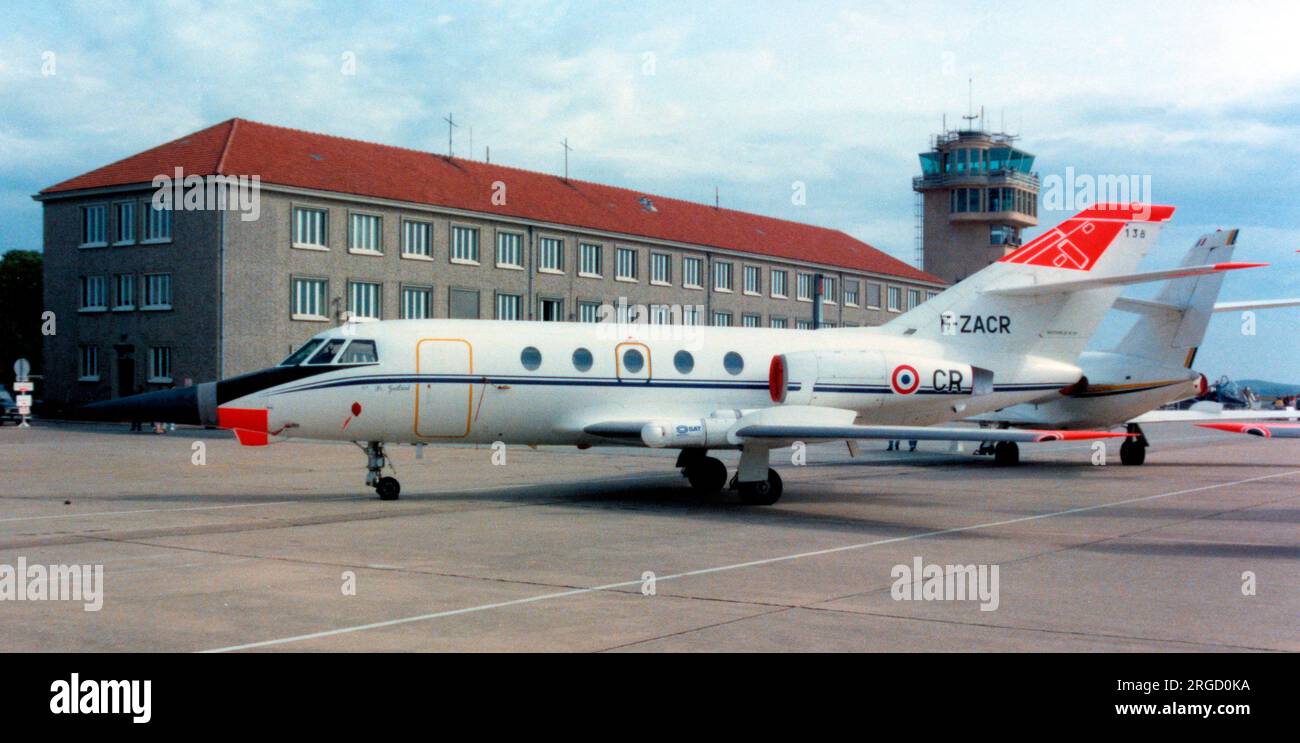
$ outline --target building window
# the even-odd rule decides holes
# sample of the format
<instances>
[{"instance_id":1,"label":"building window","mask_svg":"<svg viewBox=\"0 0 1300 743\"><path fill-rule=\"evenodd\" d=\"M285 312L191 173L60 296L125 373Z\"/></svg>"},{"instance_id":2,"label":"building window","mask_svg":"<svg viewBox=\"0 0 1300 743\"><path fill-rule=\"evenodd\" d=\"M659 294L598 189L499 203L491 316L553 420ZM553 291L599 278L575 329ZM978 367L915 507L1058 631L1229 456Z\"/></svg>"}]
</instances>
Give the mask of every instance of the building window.
<instances>
[{"instance_id":1,"label":"building window","mask_svg":"<svg viewBox=\"0 0 1300 743\"><path fill-rule=\"evenodd\" d=\"M909 289L907 292L907 309L913 309L921 304L921 294L920 290L914 289Z\"/></svg>"},{"instance_id":2,"label":"building window","mask_svg":"<svg viewBox=\"0 0 1300 743\"><path fill-rule=\"evenodd\" d=\"M144 274L144 294L142 310L157 310L172 309L172 278L170 273Z\"/></svg>"},{"instance_id":3,"label":"building window","mask_svg":"<svg viewBox=\"0 0 1300 743\"><path fill-rule=\"evenodd\" d=\"M771 296L775 298L788 298L788 273L784 270L772 270L770 279L771 285Z\"/></svg>"},{"instance_id":4,"label":"building window","mask_svg":"<svg viewBox=\"0 0 1300 743\"><path fill-rule=\"evenodd\" d=\"M538 318L543 321L552 322L561 322L565 320L562 299L546 298L539 298L538 303Z\"/></svg>"},{"instance_id":5,"label":"building window","mask_svg":"<svg viewBox=\"0 0 1300 743\"><path fill-rule=\"evenodd\" d=\"M715 262L713 266L714 280L714 289L717 291L730 292L733 290L733 264L729 262Z\"/></svg>"},{"instance_id":6,"label":"building window","mask_svg":"<svg viewBox=\"0 0 1300 743\"><path fill-rule=\"evenodd\" d=\"M538 240L539 248L539 270L560 273L564 271L564 261L563 240L558 238L543 237Z\"/></svg>"},{"instance_id":7,"label":"building window","mask_svg":"<svg viewBox=\"0 0 1300 743\"><path fill-rule=\"evenodd\" d=\"M480 315L480 296L477 290L458 288L449 288L448 317L454 319L478 319Z\"/></svg>"},{"instance_id":8,"label":"building window","mask_svg":"<svg viewBox=\"0 0 1300 743\"><path fill-rule=\"evenodd\" d=\"M515 268L522 268L522 235L517 233L497 232L496 259L497 266Z\"/></svg>"},{"instance_id":9,"label":"building window","mask_svg":"<svg viewBox=\"0 0 1300 743\"><path fill-rule=\"evenodd\" d=\"M938 296L938 292L932 291L926 291L926 301L932 300Z\"/></svg>"},{"instance_id":10,"label":"building window","mask_svg":"<svg viewBox=\"0 0 1300 743\"><path fill-rule=\"evenodd\" d=\"M742 326L747 327L756 328L761 326L761 316L756 314L742 314Z\"/></svg>"},{"instance_id":11,"label":"building window","mask_svg":"<svg viewBox=\"0 0 1300 743\"><path fill-rule=\"evenodd\" d=\"M650 315L649 322L653 325L668 325L672 324L672 305L662 304L655 304L650 306L649 311Z\"/></svg>"},{"instance_id":12,"label":"building window","mask_svg":"<svg viewBox=\"0 0 1300 743\"><path fill-rule=\"evenodd\" d=\"M432 225L427 222L403 221L403 230L402 255L407 256L414 256L428 258L432 258Z\"/></svg>"},{"instance_id":13,"label":"building window","mask_svg":"<svg viewBox=\"0 0 1300 743\"><path fill-rule=\"evenodd\" d=\"M712 325L719 327L728 327L732 325L732 314L728 312L714 312L712 318Z\"/></svg>"},{"instance_id":14,"label":"building window","mask_svg":"<svg viewBox=\"0 0 1300 743\"><path fill-rule=\"evenodd\" d=\"M291 319L328 319L326 315L327 288L328 284L326 279L298 278L293 278L293 295L291 311Z\"/></svg>"},{"instance_id":15,"label":"building window","mask_svg":"<svg viewBox=\"0 0 1300 743\"><path fill-rule=\"evenodd\" d=\"M744 266L744 293L753 295L757 295L761 294L761 268L757 266Z\"/></svg>"},{"instance_id":16,"label":"building window","mask_svg":"<svg viewBox=\"0 0 1300 743\"><path fill-rule=\"evenodd\" d=\"M777 329L786 329L788 325L786 318L782 317L770 317L770 327Z\"/></svg>"},{"instance_id":17,"label":"building window","mask_svg":"<svg viewBox=\"0 0 1300 743\"><path fill-rule=\"evenodd\" d=\"M496 296L496 319L501 320L510 320L512 321L521 319L521 295L498 293Z\"/></svg>"},{"instance_id":18,"label":"building window","mask_svg":"<svg viewBox=\"0 0 1300 743\"><path fill-rule=\"evenodd\" d=\"M800 330L813 330L812 322L809 320L796 320L796 324L795 329Z\"/></svg>"},{"instance_id":19,"label":"building window","mask_svg":"<svg viewBox=\"0 0 1300 743\"><path fill-rule=\"evenodd\" d=\"M888 289L888 310L892 312L900 312L902 301L902 290L900 287L890 286Z\"/></svg>"},{"instance_id":20,"label":"building window","mask_svg":"<svg viewBox=\"0 0 1300 743\"><path fill-rule=\"evenodd\" d=\"M603 267L602 262L602 246L594 243L580 243L579 248L580 262L579 269L580 275L595 277L602 276Z\"/></svg>"},{"instance_id":21,"label":"building window","mask_svg":"<svg viewBox=\"0 0 1300 743\"><path fill-rule=\"evenodd\" d=\"M302 207L294 207L293 243L294 247L327 248L327 210Z\"/></svg>"},{"instance_id":22,"label":"building window","mask_svg":"<svg viewBox=\"0 0 1300 743\"><path fill-rule=\"evenodd\" d=\"M172 211L168 209L159 209L151 205L144 210L144 223L143 242L166 242L171 240L172 234Z\"/></svg>"},{"instance_id":23,"label":"building window","mask_svg":"<svg viewBox=\"0 0 1300 743\"><path fill-rule=\"evenodd\" d=\"M84 311L102 311L106 309L106 289L104 276L86 276L80 278L81 298L80 309Z\"/></svg>"},{"instance_id":24,"label":"building window","mask_svg":"<svg viewBox=\"0 0 1300 743\"><path fill-rule=\"evenodd\" d=\"M881 309L881 285L873 282L867 282L867 309Z\"/></svg>"},{"instance_id":25,"label":"building window","mask_svg":"<svg viewBox=\"0 0 1300 743\"><path fill-rule=\"evenodd\" d=\"M79 347L79 381L97 381L99 378L99 360L98 347L91 345L83 345Z\"/></svg>"},{"instance_id":26,"label":"building window","mask_svg":"<svg viewBox=\"0 0 1300 743\"><path fill-rule=\"evenodd\" d=\"M856 280L846 280L844 283L844 302L846 306L856 307L859 306L859 282Z\"/></svg>"},{"instance_id":27,"label":"building window","mask_svg":"<svg viewBox=\"0 0 1300 743\"><path fill-rule=\"evenodd\" d=\"M833 277L828 277L822 276L822 295L823 303L832 304L836 304L836 279Z\"/></svg>"},{"instance_id":28,"label":"building window","mask_svg":"<svg viewBox=\"0 0 1300 743\"><path fill-rule=\"evenodd\" d=\"M432 315L432 289L427 287L414 287L404 286L402 290L401 317L405 319L429 319Z\"/></svg>"},{"instance_id":29,"label":"building window","mask_svg":"<svg viewBox=\"0 0 1300 743\"><path fill-rule=\"evenodd\" d=\"M621 247L616 249L616 279L632 281L636 281L638 276L637 269L637 255L635 249Z\"/></svg>"},{"instance_id":30,"label":"building window","mask_svg":"<svg viewBox=\"0 0 1300 743\"><path fill-rule=\"evenodd\" d=\"M600 303L587 301L582 301L578 303L578 321L585 323L595 323L600 322Z\"/></svg>"},{"instance_id":31,"label":"building window","mask_svg":"<svg viewBox=\"0 0 1300 743\"><path fill-rule=\"evenodd\" d=\"M136 218L136 202L132 201L117 202L114 206L115 225L114 230L114 245L129 244L135 242Z\"/></svg>"},{"instance_id":32,"label":"building window","mask_svg":"<svg viewBox=\"0 0 1300 743\"><path fill-rule=\"evenodd\" d=\"M671 255L662 253L651 253L651 283L661 285L671 285L672 281L672 264Z\"/></svg>"},{"instance_id":33,"label":"building window","mask_svg":"<svg viewBox=\"0 0 1300 743\"><path fill-rule=\"evenodd\" d=\"M683 257L683 286L689 288L703 288L702 278L703 270L703 259L696 257Z\"/></svg>"},{"instance_id":34,"label":"building window","mask_svg":"<svg viewBox=\"0 0 1300 743\"><path fill-rule=\"evenodd\" d=\"M170 347L151 347L149 355L150 365L150 375L147 381L153 383L170 383L172 379L172 360Z\"/></svg>"},{"instance_id":35,"label":"building window","mask_svg":"<svg viewBox=\"0 0 1300 743\"><path fill-rule=\"evenodd\" d=\"M696 326L700 325L701 309L699 305L683 305L681 310L682 318L682 324L689 326Z\"/></svg>"},{"instance_id":36,"label":"building window","mask_svg":"<svg viewBox=\"0 0 1300 743\"><path fill-rule=\"evenodd\" d=\"M376 282L349 282L349 310L352 318L381 319L381 284Z\"/></svg>"},{"instance_id":37,"label":"building window","mask_svg":"<svg viewBox=\"0 0 1300 743\"><path fill-rule=\"evenodd\" d=\"M382 218L376 215L360 214L350 214L349 249L354 252L377 254L382 254Z\"/></svg>"},{"instance_id":38,"label":"building window","mask_svg":"<svg viewBox=\"0 0 1300 743\"><path fill-rule=\"evenodd\" d=\"M479 260L479 232L477 228L473 228L461 226L452 226L451 261L456 262L477 264Z\"/></svg>"},{"instance_id":39,"label":"building window","mask_svg":"<svg viewBox=\"0 0 1300 743\"><path fill-rule=\"evenodd\" d=\"M134 310L135 300L134 274L117 274L114 278L114 310Z\"/></svg>"},{"instance_id":40,"label":"building window","mask_svg":"<svg viewBox=\"0 0 1300 743\"><path fill-rule=\"evenodd\" d=\"M797 299L800 301L812 301L814 292L813 284L814 278L813 274L801 272L797 274Z\"/></svg>"},{"instance_id":41,"label":"building window","mask_svg":"<svg viewBox=\"0 0 1300 743\"><path fill-rule=\"evenodd\" d=\"M96 247L106 245L106 213L108 209L103 205L81 207L81 247Z\"/></svg>"}]
</instances>

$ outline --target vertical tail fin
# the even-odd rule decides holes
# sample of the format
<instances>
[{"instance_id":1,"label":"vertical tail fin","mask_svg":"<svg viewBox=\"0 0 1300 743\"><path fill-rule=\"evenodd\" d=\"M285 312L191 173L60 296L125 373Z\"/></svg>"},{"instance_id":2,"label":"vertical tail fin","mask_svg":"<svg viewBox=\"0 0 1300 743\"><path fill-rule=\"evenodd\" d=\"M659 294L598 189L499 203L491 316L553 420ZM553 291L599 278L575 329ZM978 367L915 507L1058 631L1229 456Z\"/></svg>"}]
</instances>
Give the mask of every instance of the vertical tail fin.
<instances>
[{"instance_id":1,"label":"vertical tail fin","mask_svg":"<svg viewBox=\"0 0 1300 743\"><path fill-rule=\"evenodd\" d=\"M1225 274L1212 273L1203 275L1170 280L1163 285L1155 298L1141 313L1137 322L1113 350L1118 352L1150 359L1164 365L1190 367L1197 349L1202 342L1215 306ZM1239 230L1232 229L1203 235L1187 253L1180 267L1230 262Z\"/></svg>"},{"instance_id":2,"label":"vertical tail fin","mask_svg":"<svg viewBox=\"0 0 1300 743\"><path fill-rule=\"evenodd\" d=\"M1129 204L1094 206L1079 213L937 296L886 324L883 330L959 347L967 359L1031 355L1073 364L1123 289L1118 285L1022 296L993 294L992 290L1076 280L1115 277L1133 273L1157 238L1160 228L1173 214L1172 206Z\"/></svg>"}]
</instances>

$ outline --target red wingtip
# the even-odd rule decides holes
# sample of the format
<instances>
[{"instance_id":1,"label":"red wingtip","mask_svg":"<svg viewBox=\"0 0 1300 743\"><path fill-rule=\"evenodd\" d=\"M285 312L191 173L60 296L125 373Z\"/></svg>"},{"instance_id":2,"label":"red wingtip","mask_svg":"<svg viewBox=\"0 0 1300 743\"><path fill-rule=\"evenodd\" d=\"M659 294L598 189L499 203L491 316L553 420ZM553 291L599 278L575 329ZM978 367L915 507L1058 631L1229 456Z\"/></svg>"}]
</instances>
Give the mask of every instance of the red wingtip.
<instances>
[{"instance_id":1,"label":"red wingtip","mask_svg":"<svg viewBox=\"0 0 1300 743\"><path fill-rule=\"evenodd\" d=\"M1228 262L1224 263L1215 263L1213 268L1217 271L1225 271L1259 267L1267 267L1270 263L1248 262Z\"/></svg>"},{"instance_id":2,"label":"red wingtip","mask_svg":"<svg viewBox=\"0 0 1300 743\"><path fill-rule=\"evenodd\" d=\"M1057 430L1053 431L1045 431L1038 437L1037 442L1089 440L1111 438L1125 438L1137 435L1128 433L1084 430Z\"/></svg>"}]
</instances>

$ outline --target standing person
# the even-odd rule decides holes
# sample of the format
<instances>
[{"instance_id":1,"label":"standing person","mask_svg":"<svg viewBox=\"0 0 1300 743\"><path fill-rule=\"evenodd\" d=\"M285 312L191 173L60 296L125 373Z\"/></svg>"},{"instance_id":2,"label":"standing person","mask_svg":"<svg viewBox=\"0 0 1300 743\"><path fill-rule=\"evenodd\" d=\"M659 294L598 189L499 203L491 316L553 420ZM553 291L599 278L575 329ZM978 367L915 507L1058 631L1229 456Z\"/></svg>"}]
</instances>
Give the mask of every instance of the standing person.
<instances>
[{"instance_id":1,"label":"standing person","mask_svg":"<svg viewBox=\"0 0 1300 743\"><path fill-rule=\"evenodd\" d=\"M132 420L129 431L133 432L142 432L142 421L137 417ZM135 394L141 394L144 390L143 386L137 385L135 389Z\"/></svg>"}]
</instances>

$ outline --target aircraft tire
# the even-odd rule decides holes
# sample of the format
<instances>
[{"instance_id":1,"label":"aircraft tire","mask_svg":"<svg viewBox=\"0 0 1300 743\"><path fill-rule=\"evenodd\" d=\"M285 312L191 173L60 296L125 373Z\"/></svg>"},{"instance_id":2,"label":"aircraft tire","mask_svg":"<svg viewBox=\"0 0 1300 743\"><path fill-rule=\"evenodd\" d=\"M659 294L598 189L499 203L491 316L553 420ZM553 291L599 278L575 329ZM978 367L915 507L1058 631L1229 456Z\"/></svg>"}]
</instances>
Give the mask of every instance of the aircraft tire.
<instances>
[{"instance_id":1,"label":"aircraft tire","mask_svg":"<svg viewBox=\"0 0 1300 743\"><path fill-rule=\"evenodd\" d=\"M741 499L746 505L771 505L776 503L781 497L783 490L783 483L778 473L772 469L768 469L768 480L756 482L739 483L738 488Z\"/></svg>"},{"instance_id":2,"label":"aircraft tire","mask_svg":"<svg viewBox=\"0 0 1300 743\"><path fill-rule=\"evenodd\" d=\"M386 476L379 479L375 487L381 501L387 501L398 500L400 492L400 484L396 478Z\"/></svg>"},{"instance_id":3,"label":"aircraft tire","mask_svg":"<svg viewBox=\"0 0 1300 743\"><path fill-rule=\"evenodd\" d=\"M1131 441L1125 441L1120 448L1120 457L1122 465L1135 466L1139 466L1144 464L1146 447Z\"/></svg>"},{"instance_id":4,"label":"aircraft tire","mask_svg":"<svg viewBox=\"0 0 1300 743\"><path fill-rule=\"evenodd\" d=\"M1018 445L1014 442L1003 441L997 443L994 449L994 462L996 466L1014 466L1019 464L1019 454Z\"/></svg>"},{"instance_id":5,"label":"aircraft tire","mask_svg":"<svg viewBox=\"0 0 1300 743\"><path fill-rule=\"evenodd\" d=\"M712 457L703 457L685 468L685 474L693 489L702 494L710 494L719 492L727 485L727 469L725 464L719 459Z\"/></svg>"}]
</instances>

